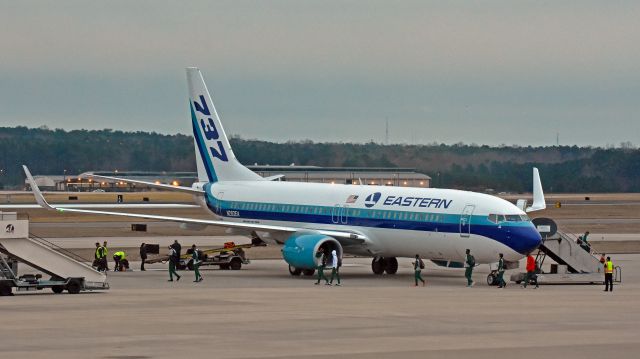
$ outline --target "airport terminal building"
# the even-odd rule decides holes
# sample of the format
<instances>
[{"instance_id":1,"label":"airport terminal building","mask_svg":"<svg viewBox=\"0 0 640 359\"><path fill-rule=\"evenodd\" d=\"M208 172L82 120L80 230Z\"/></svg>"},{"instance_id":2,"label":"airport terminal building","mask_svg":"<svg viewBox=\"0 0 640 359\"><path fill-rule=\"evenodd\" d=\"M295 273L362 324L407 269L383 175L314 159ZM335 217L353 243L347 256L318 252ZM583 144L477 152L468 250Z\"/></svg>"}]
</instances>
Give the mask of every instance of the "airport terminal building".
<instances>
[{"instance_id":1,"label":"airport terminal building","mask_svg":"<svg viewBox=\"0 0 640 359\"><path fill-rule=\"evenodd\" d=\"M280 179L284 181L344 184L359 184L416 187L427 188L431 186L431 177L419 172L412 168L379 168L345 167L285 166L253 165L255 166L246 166L263 177L283 175ZM45 190L70 191L129 191L144 190L146 186L127 184L129 183L101 180L94 180L84 175L91 174L140 180L144 181L185 186L189 186L197 180L197 174L193 172L157 172L135 171L90 171L75 176L63 175L38 175L34 177L39 187Z\"/></svg>"}]
</instances>

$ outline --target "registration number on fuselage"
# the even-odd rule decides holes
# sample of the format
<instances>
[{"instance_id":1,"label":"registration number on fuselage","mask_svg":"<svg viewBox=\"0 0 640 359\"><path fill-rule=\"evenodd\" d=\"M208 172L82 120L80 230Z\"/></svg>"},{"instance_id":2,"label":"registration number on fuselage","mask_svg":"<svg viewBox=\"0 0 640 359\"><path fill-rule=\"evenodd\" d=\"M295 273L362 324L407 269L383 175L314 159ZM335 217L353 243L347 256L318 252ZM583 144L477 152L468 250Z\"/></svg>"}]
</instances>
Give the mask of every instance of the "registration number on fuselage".
<instances>
[{"instance_id":1,"label":"registration number on fuselage","mask_svg":"<svg viewBox=\"0 0 640 359\"><path fill-rule=\"evenodd\" d=\"M240 217L240 215L239 211L231 210L227 210L226 213L227 216L232 217Z\"/></svg>"}]
</instances>

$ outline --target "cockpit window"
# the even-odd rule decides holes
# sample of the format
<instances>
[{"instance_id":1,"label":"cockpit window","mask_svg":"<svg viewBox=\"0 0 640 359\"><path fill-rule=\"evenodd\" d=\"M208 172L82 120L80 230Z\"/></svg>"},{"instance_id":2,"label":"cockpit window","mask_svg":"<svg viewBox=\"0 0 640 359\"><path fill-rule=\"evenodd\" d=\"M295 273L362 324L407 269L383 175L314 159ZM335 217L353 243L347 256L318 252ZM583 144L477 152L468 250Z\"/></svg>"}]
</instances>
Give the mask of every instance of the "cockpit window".
<instances>
[{"instance_id":1,"label":"cockpit window","mask_svg":"<svg viewBox=\"0 0 640 359\"><path fill-rule=\"evenodd\" d=\"M490 221L494 223L507 222L511 222L530 221L529 217L526 215L507 215L489 214L488 219Z\"/></svg>"}]
</instances>

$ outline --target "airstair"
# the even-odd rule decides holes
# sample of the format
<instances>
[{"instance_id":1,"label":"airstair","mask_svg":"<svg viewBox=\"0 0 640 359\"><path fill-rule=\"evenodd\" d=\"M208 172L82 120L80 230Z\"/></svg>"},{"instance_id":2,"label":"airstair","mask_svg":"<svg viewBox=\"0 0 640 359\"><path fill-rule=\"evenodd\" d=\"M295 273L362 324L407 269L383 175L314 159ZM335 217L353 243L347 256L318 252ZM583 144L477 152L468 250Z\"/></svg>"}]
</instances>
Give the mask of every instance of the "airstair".
<instances>
[{"instance_id":1,"label":"airstair","mask_svg":"<svg viewBox=\"0 0 640 359\"><path fill-rule=\"evenodd\" d=\"M578 239L575 235L557 230L551 235L545 237L543 233L543 241L539 248L536 257L536 262L541 269L548 258L554 261L550 266L550 270L546 271L542 270L538 275L538 283L543 284L601 284L604 280L604 265L600 261L600 254L590 248L587 250L578 244ZM621 267L615 267L614 276L614 281L619 283L622 279ZM517 282L523 281L524 273L518 273L511 276L511 280Z\"/></svg>"},{"instance_id":2,"label":"airstair","mask_svg":"<svg viewBox=\"0 0 640 359\"><path fill-rule=\"evenodd\" d=\"M71 293L77 293L83 290L96 290L109 288L106 275L95 270L89 265L85 263L83 258L77 256L70 252L60 248L55 248L52 243L35 236L29 236L27 220L18 220L15 213L0 213L0 252L6 254L9 261L4 260L0 261L0 288L0 292L7 293L7 286L28 289L32 288L39 289L51 287L57 294L66 288ZM17 277L15 260L22 262L39 271L50 276L51 280L40 280L42 275Z\"/></svg>"},{"instance_id":3,"label":"airstair","mask_svg":"<svg viewBox=\"0 0 640 359\"><path fill-rule=\"evenodd\" d=\"M558 230L554 235L549 238L545 238L539 249L538 258L538 263L542 264L547 256L560 265L567 265L567 270L571 273L603 273L604 268L599 259L597 252L590 250L588 251L579 245L575 235L566 233Z\"/></svg>"}]
</instances>

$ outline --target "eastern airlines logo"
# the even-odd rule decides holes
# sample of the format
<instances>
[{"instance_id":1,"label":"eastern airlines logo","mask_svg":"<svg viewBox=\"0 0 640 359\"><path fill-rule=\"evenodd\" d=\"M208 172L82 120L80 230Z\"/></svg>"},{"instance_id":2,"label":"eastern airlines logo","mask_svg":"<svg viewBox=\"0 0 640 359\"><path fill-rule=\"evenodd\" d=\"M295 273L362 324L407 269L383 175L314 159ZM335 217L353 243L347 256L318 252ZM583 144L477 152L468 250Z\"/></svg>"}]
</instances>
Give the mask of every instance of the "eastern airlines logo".
<instances>
[{"instance_id":1,"label":"eastern airlines logo","mask_svg":"<svg viewBox=\"0 0 640 359\"><path fill-rule=\"evenodd\" d=\"M399 196L387 196L383 203L384 206L420 207L425 208L441 208L448 209L452 202L452 200L437 198L411 197L409 196L405 197ZM367 196L364 203L367 208L373 207L381 198L381 192L377 192Z\"/></svg>"},{"instance_id":2,"label":"eastern airlines logo","mask_svg":"<svg viewBox=\"0 0 640 359\"><path fill-rule=\"evenodd\" d=\"M367 196L364 203L367 208L369 208L373 206L378 202L381 197L381 193L380 192L376 192Z\"/></svg>"},{"instance_id":3,"label":"eastern airlines logo","mask_svg":"<svg viewBox=\"0 0 640 359\"><path fill-rule=\"evenodd\" d=\"M198 118L203 133L206 138L207 142L214 141L215 147L211 146L208 146L212 156L219 159L224 162L229 161L222 142L219 139L219 133L216 127L215 122L211 117L211 113L209 109L206 101L203 95L199 96L201 104L194 100L193 103L196 112L206 116L206 121L202 118Z\"/></svg>"}]
</instances>

